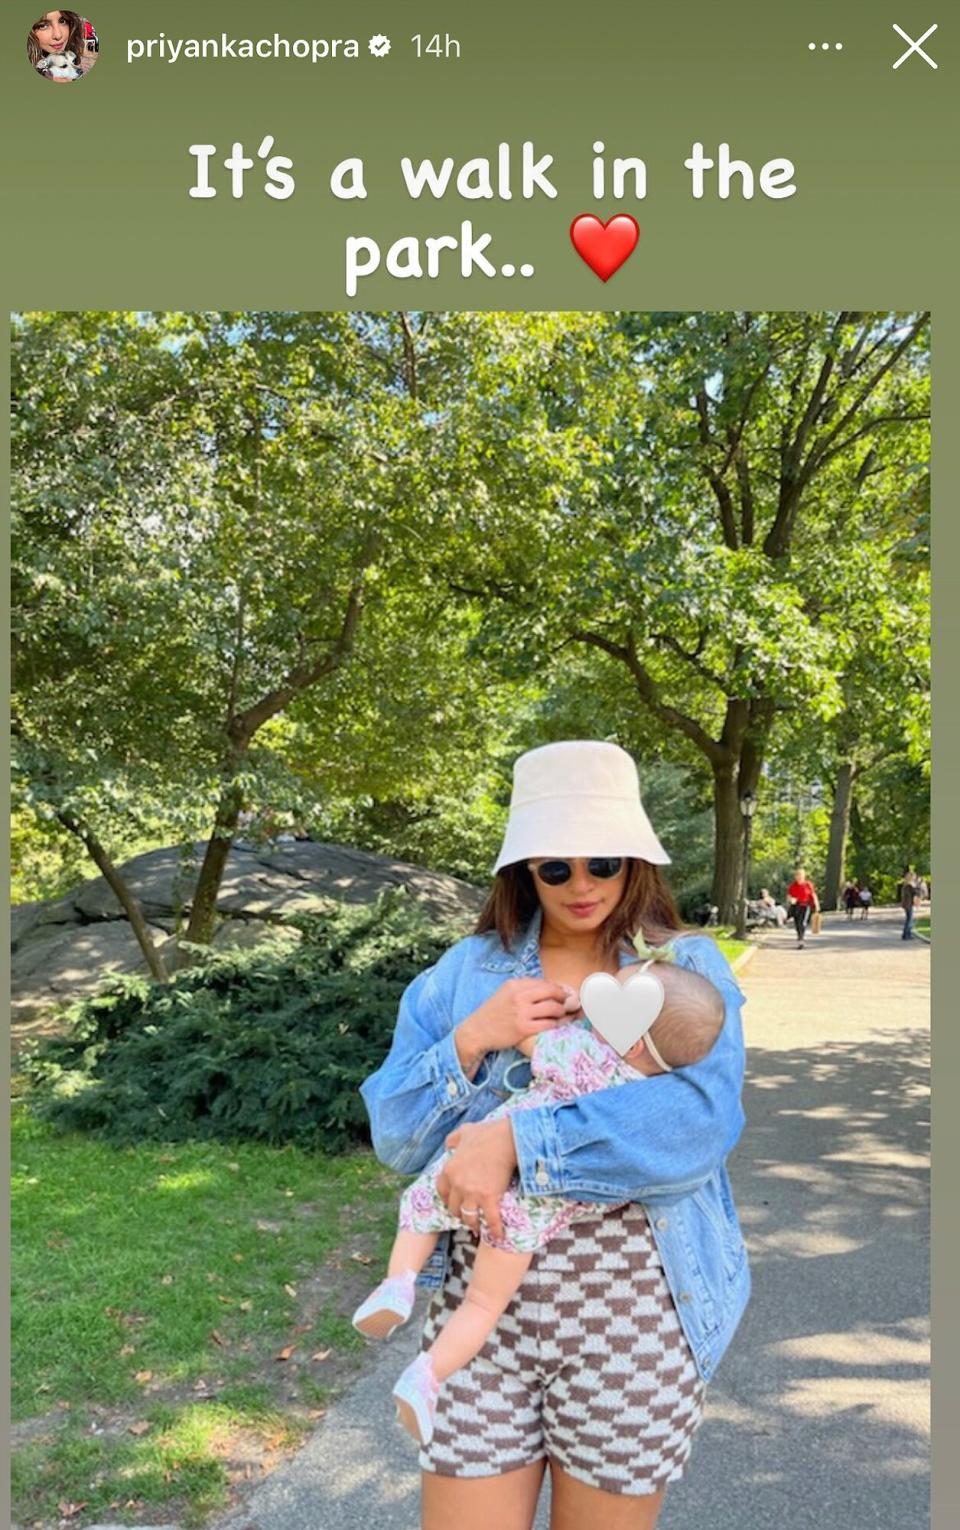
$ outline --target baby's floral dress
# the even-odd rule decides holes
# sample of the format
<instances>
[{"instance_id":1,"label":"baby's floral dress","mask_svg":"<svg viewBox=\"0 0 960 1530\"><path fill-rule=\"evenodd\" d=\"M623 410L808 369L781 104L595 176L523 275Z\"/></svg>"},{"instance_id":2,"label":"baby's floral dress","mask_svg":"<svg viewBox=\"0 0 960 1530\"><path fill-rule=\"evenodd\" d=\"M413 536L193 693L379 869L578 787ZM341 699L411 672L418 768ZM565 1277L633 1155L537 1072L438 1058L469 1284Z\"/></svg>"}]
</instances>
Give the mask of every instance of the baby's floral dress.
<instances>
[{"instance_id":1,"label":"baby's floral dress","mask_svg":"<svg viewBox=\"0 0 960 1530\"><path fill-rule=\"evenodd\" d=\"M574 1021L539 1035L531 1056L531 1084L488 1115L484 1121L492 1121L517 1111L572 1100L586 1094L646 1077L628 1064L584 1021ZM536 1253L574 1220L601 1215L613 1209L610 1205L568 1200L562 1197L523 1194L516 1179L500 1200L504 1240L494 1239L483 1225L480 1238L495 1247L522 1254ZM400 1229L417 1232L438 1232L463 1226L460 1219L452 1217L437 1191L437 1181L450 1155L446 1152L425 1170L402 1194L399 1221Z\"/></svg>"}]
</instances>

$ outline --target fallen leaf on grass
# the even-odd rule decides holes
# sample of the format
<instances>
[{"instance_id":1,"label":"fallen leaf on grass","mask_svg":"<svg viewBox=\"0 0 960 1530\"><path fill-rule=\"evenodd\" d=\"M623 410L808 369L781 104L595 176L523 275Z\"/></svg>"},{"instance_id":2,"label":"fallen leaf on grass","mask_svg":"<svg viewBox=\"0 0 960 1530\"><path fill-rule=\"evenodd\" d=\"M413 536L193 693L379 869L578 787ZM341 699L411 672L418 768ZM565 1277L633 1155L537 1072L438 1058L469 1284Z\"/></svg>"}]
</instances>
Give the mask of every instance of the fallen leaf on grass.
<instances>
[{"instance_id":1,"label":"fallen leaf on grass","mask_svg":"<svg viewBox=\"0 0 960 1530\"><path fill-rule=\"evenodd\" d=\"M142 1370L135 1373L134 1379L139 1383L144 1384L152 1379L153 1374L151 1370Z\"/></svg>"},{"instance_id":2,"label":"fallen leaf on grass","mask_svg":"<svg viewBox=\"0 0 960 1530\"><path fill-rule=\"evenodd\" d=\"M227 1169L233 1172L238 1172L241 1166L240 1166L239 1162L230 1162L225 1165Z\"/></svg>"},{"instance_id":3,"label":"fallen leaf on grass","mask_svg":"<svg viewBox=\"0 0 960 1530\"><path fill-rule=\"evenodd\" d=\"M63 1518L71 1518L82 1511L87 1505L87 1501L74 1502L67 1500L59 1500L57 1506L59 1511Z\"/></svg>"},{"instance_id":4,"label":"fallen leaf on grass","mask_svg":"<svg viewBox=\"0 0 960 1530\"><path fill-rule=\"evenodd\" d=\"M238 1303L239 1309L246 1312L252 1310L253 1304L252 1300L246 1299L248 1300L243 1300Z\"/></svg>"},{"instance_id":5,"label":"fallen leaf on grass","mask_svg":"<svg viewBox=\"0 0 960 1530\"><path fill-rule=\"evenodd\" d=\"M235 1262L244 1262L245 1256L241 1253L235 1253L231 1256Z\"/></svg>"},{"instance_id":6,"label":"fallen leaf on grass","mask_svg":"<svg viewBox=\"0 0 960 1530\"><path fill-rule=\"evenodd\" d=\"M120 1356L127 1356L135 1352L135 1346L128 1344L124 1344L119 1351Z\"/></svg>"},{"instance_id":7,"label":"fallen leaf on grass","mask_svg":"<svg viewBox=\"0 0 960 1530\"><path fill-rule=\"evenodd\" d=\"M167 1286L174 1284L174 1276L171 1274L164 1274L161 1278L161 1284Z\"/></svg>"},{"instance_id":8,"label":"fallen leaf on grass","mask_svg":"<svg viewBox=\"0 0 960 1530\"><path fill-rule=\"evenodd\" d=\"M221 1347L229 1347L229 1341L224 1339L216 1330L212 1330L210 1336L217 1345Z\"/></svg>"},{"instance_id":9,"label":"fallen leaf on grass","mask_svg":"<svg viewBox=\"0 0 960 1530\"><path fill-rule=\"evenodd\" d=\"M217 1295L217 1300L222 1304L231 1306L235 1304L235 1299L223 1295L219 1293Z\"/></svg>"},{"instance_id":10,"label":"fallen leaf on grass","mask_svg":"<svg viewBox=\"0 0 960 1530\"><path fill-rule=\"evenodd\" d=\"M128 1432L136 1436L140 1436L146 1433L152 1426L150 1422L145 1420L140 1420L128 1426Z\"/></svg>"},{"instance_id":11,"label":"fallen leaf on grass","mask_svg":"<svg viewBox=\"0 0 960 1530\"><path fill-rule=\"evenodd\" d=\"M292 1298L296 1298L297 1294L297 1290L296 1287L289 1283L284 1283L284 1291Z\"/></svg>"},{"instance_id":12,"label":"fallen leaf on grass","mask_svg":"<svg viewBox=\"0 0 960 1530\"><path fill-rule=\"evenodd\" d=\"M331 1348L326 1349L315 1353L311 1356L311 1360L316 1361L322 1361L329 1357L332 1352Z\"/></svg>"},{"instance_id":13,"label":"fallen leaf on grass","mask_svg":"<svg viewBox=\"0 0 960 1530\"><path fill-rule=\"evenodd\" d=\"M316 1408L308 1410L308 1417L312 1419L318 1419L324 1417L327 1411L325 1408Z\"/></svg>"},{"instance_id":14,"label":"fallen leaf on grass","mask_svg":"<svg viewBox=\"0 0 960 1530\"><path fill-rule=\"evenodd\" d=\"M286 1361L294 1353L296 1346L294 1345L290 1345L283 1348L275 1357L276 1360L281 1361Z\"/></svg>"},{"instance_id":15,"label":"fallen leaf on grass","mask_svg":"<svg viewBox=\"0 0 960 1530\"><path fill-rule=\"evenodd\" d=\"M366 1266L372 1264L373 1260L372 1257L358 1252L353 1252L350 1256L351 1259Z\"/></svg>"}]
</instances>

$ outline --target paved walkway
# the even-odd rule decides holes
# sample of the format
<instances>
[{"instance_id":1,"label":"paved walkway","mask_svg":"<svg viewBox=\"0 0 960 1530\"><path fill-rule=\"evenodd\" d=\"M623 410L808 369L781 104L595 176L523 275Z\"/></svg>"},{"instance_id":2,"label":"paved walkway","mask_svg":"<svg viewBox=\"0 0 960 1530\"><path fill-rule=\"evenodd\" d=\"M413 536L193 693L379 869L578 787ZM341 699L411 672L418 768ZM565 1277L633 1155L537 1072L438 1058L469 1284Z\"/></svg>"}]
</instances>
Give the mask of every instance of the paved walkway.
<instances>
[{"instance_id":1,"label":"paved walkway","mask_svg":"<svg viewBox=\"0 0 960 1530\"><path fill-rule=\"evenodd\" d=\"M668 1494L659 1530L892 1530L927 1523L927 1042L930 950L923 942L899 940L900 915L877 909L865 923L831 915L801 953L787 933L771 933L742 976L749 1057L746 1132L730 1166L752 1259L755 1292L748 1313L709 1393L708 1410L686 1478ZM410 1330L383 1351L297 1457L263 1483L223 1530L417 1530L418 1484L414 1448L393 1422L389 1388L417 1345ZM537 1520L538 1530L549 1524L546 1490Z\"/></svg>"}]
</instances>

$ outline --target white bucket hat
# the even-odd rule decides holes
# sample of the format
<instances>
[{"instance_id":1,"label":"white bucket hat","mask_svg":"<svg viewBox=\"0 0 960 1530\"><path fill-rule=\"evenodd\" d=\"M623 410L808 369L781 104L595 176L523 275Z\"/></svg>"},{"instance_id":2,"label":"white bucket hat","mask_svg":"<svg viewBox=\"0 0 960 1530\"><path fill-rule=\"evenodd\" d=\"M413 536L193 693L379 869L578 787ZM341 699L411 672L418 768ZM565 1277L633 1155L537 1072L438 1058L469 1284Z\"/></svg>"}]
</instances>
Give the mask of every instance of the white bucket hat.
<instances>
[{"instance_id":1,"label":"white bucket hat","mask_svg":"<svg viewBox=\"0 0 960 1530\"><path fill-rule=\"evenodd\" d=\"M656 864L668 864L670 859L658 841L642 804L636 765L628 753L615 744L596 741L565 741L538 747L519 756L514 765L512 798L504 840L493 870L532 858L617 856L630 857Z\"/></svg>"}]
</instances>

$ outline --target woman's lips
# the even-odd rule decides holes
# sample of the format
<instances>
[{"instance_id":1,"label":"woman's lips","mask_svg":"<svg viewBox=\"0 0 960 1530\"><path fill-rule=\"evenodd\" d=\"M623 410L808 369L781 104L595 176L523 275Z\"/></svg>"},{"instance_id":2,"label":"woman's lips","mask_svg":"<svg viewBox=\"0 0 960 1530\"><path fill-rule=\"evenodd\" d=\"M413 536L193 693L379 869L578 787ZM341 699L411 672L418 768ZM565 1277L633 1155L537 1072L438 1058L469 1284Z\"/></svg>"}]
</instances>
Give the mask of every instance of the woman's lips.
<instances>
[{"instance_id":1,"label":"woman's lips","mask_svg":"<svg viewBox=\"0 0 960 1530\"><path fill-rule=\"evenodd\" d=\"M567 905L568 910L577 917L584 917L592 913L599 905L598 901L590 903L580 903Z\"/></svg>"}]
</instances>

